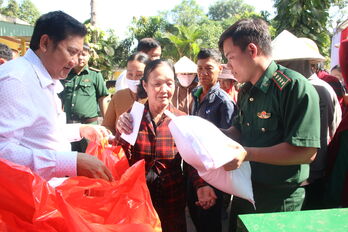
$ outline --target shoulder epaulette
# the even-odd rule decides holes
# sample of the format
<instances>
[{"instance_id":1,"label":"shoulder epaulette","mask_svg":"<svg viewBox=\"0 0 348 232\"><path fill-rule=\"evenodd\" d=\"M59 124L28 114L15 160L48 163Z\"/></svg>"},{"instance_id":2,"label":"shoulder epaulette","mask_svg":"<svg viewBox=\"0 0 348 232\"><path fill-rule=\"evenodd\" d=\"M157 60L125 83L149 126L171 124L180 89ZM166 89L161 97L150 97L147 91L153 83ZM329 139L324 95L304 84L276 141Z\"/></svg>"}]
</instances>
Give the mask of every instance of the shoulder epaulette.
<instances>
[{"instance_id":1,"label":"shoulder epaulette","mask_svg":"<svg viewBox=\"0 0 348 232\"><path fill-rule=\"evenodd\" d=\"M89 69L96 72L99 72L102 71L93 67L88 67Z\"/></svg>"},{"instance_id":2,"label":"shoulder epaulette","mask_svg":"<svg viewBox=\"0 0 348 232\"><path fill-rule=\"evenodd\" d=\"M279 70L278 70L273 74L273 78L272 78L275 83L280 90L282 90L287 84L291 82L291 79L282 72Z\"/></svg>"}]
</instances>

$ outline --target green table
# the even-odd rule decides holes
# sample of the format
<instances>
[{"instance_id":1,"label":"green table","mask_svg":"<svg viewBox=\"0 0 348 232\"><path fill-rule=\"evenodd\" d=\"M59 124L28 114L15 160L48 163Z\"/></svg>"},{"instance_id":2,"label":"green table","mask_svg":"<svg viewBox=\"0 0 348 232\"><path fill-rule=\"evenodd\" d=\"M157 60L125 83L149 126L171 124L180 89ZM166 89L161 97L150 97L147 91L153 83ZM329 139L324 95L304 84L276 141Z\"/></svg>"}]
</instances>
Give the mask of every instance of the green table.
<instances>
[{"instance_id":1,"label":"green table","mask_svg":"<svg viewBox=\"0 0 348 232\"><path fill-rule=\"evenodd\" d=\"M238 222L238 232L302 232L348 232L348 208L341 208L339 209L317 210L313 210L289 212L272 213L239 215Z\"/></svg>"}]
</instances>

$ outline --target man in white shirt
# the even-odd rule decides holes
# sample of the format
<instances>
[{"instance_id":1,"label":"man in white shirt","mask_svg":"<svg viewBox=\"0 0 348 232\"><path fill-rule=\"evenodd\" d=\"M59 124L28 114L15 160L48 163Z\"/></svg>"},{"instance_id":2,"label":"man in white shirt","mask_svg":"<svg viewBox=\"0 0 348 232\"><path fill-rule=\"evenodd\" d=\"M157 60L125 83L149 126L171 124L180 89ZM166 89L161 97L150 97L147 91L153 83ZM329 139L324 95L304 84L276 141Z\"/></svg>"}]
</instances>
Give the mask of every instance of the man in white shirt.
<instances>
[{"instance_id":1,"label":"man in white shirt","mask_svg":"<svg viewBox=\"0 0 348 232\"><path fill-rule=\"evenodd\" d=\"M67 77L68 73L77 63L79 53L82 51L84 38L87 32L85 26L70 16L60 11L54 11L41 16L36 23L30 44L30 48L24 56L4 64L0 66L0 158L8 160L18 164L25 165L44 178L60 177L81 175L93 178L100 178L112 181L112 175L102 162L95 157L83 153L71 152L70 141L75 141L84 137L93 141L99 141L107 137L109 133L104 127L79 124L65 124L65 115L62 110L61 103L57 95L63 88L59 80Z\"/></svg>"}]
</instances>

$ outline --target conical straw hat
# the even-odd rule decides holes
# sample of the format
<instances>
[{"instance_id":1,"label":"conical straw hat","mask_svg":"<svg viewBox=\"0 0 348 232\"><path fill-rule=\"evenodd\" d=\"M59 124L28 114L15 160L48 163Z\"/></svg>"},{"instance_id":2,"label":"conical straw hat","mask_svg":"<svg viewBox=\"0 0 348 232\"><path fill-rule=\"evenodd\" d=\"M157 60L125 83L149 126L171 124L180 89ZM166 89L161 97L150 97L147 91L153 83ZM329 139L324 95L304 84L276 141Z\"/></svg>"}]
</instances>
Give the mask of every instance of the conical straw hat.
<instances>
[{"instance_id":1,"label":"conical straw hat","mask_svg":"<svg viewBox=\"0 0 348 232\"><path fill-rule=\"evenodd\" d=\"M174 65L176 74L177 73L197 73L197 65L191 60L185 56L182 56Z\"/></svg>"},{"instance_id":2,"label":"conical straw hat","mask_svg":"<svg viewBox=\"0 0 348 232\"><path fill-rule=\"evenodd\" d=\"M302 60L308 60L320 62L326 59L320 54L317 46L314 41L307 38L299 38L294 35L285 29L284 31L279 34L272 42L272 56L275 61L297 60L301 59Z\"/></svg>"}]
</instances>

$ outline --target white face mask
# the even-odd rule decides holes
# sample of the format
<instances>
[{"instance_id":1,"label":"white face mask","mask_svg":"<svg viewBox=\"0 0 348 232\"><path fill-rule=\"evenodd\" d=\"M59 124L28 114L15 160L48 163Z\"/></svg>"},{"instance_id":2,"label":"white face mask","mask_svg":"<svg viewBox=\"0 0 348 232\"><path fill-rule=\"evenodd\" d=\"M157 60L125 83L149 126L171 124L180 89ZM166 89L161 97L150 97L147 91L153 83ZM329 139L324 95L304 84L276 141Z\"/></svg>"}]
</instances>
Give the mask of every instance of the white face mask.
<instances>
[{"instance_id":1,"label":"white face mask","mask_svg":"<svg viewBox=\"0 0 348 232\"><path fill-rule=\"evenodd\" d=\"M131 80L127 78L126 79L126 80L128 87L133 93L137 93L137 88L140 83L140 80Z\"/></svg>"},{"instance_id":2,"label":"white face mask","mask_svg":"<svg viewBox=\"0 0 348 232\"><path fill-rule=\"evenodd\" d=\"M184 74L178 73L177 76L179 82L181 86L186 87L190 86L193 81L195 77L195 74Z\"/></svg>"}]
</instances>

